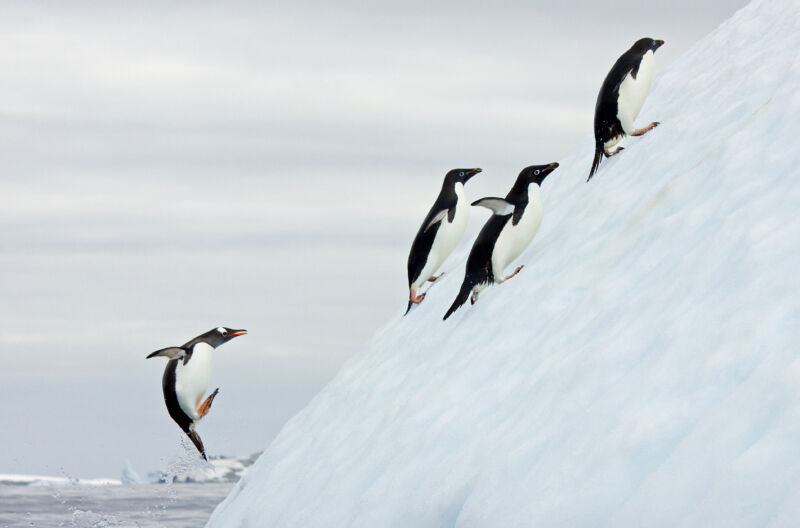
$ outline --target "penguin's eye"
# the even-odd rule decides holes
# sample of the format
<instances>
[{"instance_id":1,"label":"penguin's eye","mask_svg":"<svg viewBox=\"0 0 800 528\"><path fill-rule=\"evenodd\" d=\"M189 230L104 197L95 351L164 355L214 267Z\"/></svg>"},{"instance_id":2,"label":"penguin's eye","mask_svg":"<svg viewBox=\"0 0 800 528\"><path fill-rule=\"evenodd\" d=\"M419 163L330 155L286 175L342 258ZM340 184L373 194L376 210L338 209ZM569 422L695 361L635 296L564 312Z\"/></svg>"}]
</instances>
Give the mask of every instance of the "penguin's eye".
<instances>
[{"instance_id":1,"label":"penguin's eye","mask_svg":"<svg viewBox=\"0 0 800 528\"><path fill-rule=\"evenodd\" d=\"M228 333L226 329L222 327L218 327L217 330L222 336L226 336Z\"/></svg>"},{"instance_id":2,"label":"penguin's eye","mask_svg":"<svg viewBox=\"0 0 800 528\"><path fill-rule=\"evenodd\" d=\"M534 175L539 175L540 173L540 169L539 171L538 169L534 171Z\"/></svg>"},{"instance_id":3,"label":"penguin's eye","mask_svg":"<svg viewBox=\"0 0 800 528\"><path fill-rule=\"evenodd\" d=\"M463 177L464 176L464 172L462 171L460 172L459 173L459 177Z\"/></svg>"}]
</instances>

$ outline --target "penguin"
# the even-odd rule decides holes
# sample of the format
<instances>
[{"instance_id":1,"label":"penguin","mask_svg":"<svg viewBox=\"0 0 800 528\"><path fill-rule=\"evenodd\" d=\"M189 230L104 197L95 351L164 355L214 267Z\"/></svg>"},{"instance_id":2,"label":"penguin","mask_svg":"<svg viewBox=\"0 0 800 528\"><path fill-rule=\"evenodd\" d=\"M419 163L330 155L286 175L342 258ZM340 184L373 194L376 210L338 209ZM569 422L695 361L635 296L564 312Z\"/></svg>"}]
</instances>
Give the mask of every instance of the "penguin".
<instances>
[{"instance_id":1,"label":"penguin","mask_svg":"<svg viewBox=\"0 0 800 528\"><path fill-rule=\"evenodd\" d=\"M426 293L419 294L418 291L425 282L434 282L444 274L434 275L456 246L464 233L469 217L469 207L465 193L464 186L469 179L481 172L481 167L471 169L453 169L446 174L440 193L421 225L412 244L407 263L409 298L406 314L410 311L411 307L424 299Z\"/></svg>"},{"instance_id":2,"label":"penguin","mask_svg":"<svg viewBox=\"0 0 800 528\"><path fill-rule=\"evenodd\" d=\"M496 283L502 283L516 276L524 266L519 266L509 276L504 276L504 269L525 250L538 230L542 218L541 185L545 178L558 167L558 163L526 167L521 171L515 183L505 198L487 197L473 202L472 206L481 206L489 208L493 213L479 233L468 256L465 276L458 295L443 319L445 320L471 297L472 305L476 302L480 291L487 286Z\"/></svg>"},{"instance_id":3,"label":"penguin","mask_svg":"<svg viewBox=\"0 0 800 528\"><path fill-rule=\"evenodd\" d=\"M195 426L209 411L214 399L219 391L219 387L201 403L209 382L212 366L213 353L216 348L237 336L245 335L248 331L231 329L226 327L218 327L198 336L179 347L170 347L158 350L148 355L147 358L160 357L169 358L162 380L162 385L165 403L169 414L194 444L205 461L207 458L202 440L195 431Z\"/></svg>"},{"instance_id":4,"label":"penguin","mask_svg":"<svg viewBox=\"0 0 800 528\"><path fill-rule=\"evenodd\" d=\"M654 121L642 129L634 128L634 122L642 107L649 91L654 71L654 52L664 44L664 40L656 40L649 38L640 39L616 61L603 82L596 101L594 128L596 146L594 158L588 180L596 173L603 156L610 157L622 151L624 147L618 147L612 151L608 151L626 135L641 136L660 124Z\"/></svg>"}]
</instances>

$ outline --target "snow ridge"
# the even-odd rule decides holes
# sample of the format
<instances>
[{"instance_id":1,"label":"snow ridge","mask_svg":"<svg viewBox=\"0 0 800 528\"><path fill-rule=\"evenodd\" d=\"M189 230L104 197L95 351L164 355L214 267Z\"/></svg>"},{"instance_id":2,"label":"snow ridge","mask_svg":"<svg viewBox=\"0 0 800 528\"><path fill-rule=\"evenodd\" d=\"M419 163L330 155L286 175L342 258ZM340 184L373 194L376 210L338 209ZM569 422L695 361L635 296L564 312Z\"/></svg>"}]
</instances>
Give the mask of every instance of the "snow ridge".
<instances>
[{"instance_id":1,"label":"snow ridge","mask_svg":"<svg viewBox=\"0 0 800 528\"><path fill-rule=\"evenodd\" d=\"M691 526L794 526L800 515L800 275L800 214L800 121L800 5L794 0L754 1L700 42L668 70L658 71L639 122L661 121L661 126L642 138L628 138L625 152L604 162L590 184L585 183L594 148L590 135L543 185L544 217L538 236L518 261L527 265L517 278L485 291L476 306L463 308L444 324L441 318L458 289L461 276L449 274L414 312L391 321L283 431L213 514L208 527L336 527Z\"/></svg>"}]
</instances>

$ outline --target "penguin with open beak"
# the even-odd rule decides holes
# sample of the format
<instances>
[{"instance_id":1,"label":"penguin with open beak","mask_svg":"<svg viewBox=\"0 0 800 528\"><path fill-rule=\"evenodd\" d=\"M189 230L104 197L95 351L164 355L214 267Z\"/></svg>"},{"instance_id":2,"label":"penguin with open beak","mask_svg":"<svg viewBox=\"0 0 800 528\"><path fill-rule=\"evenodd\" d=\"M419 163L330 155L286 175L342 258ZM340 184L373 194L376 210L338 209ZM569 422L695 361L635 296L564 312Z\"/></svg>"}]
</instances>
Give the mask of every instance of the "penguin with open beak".
<instances>
[{"instance_id":1,"label":"penguin with open beak","mask_svg":"<svg viewBox=\"0 0 800 528\"><path fill-rule=\"evenodd\" d=\"M238 330L225 327L218 327L198 336L181 346L164 348L149 354L146 358L165 357L169 359L162 378L163 393L168 413L195 445L202 457L207 460L205 449L201 439L194 429L196 425L209 411L214 399L219 392L218 388L203 401L209 382L213 363L213 353L216 348L236 337L247 334L246 330Z\"/></svg>"}]
</instances>

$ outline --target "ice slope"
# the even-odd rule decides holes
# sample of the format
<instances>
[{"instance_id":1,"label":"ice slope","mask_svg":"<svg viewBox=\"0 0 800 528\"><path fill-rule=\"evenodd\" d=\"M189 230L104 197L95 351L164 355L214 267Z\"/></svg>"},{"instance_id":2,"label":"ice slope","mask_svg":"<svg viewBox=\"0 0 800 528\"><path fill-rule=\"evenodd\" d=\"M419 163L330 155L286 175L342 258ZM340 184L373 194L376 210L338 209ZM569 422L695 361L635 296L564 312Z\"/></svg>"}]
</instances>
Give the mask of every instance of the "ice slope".
<instances>
[{"instance_id":1,"label":"ice slope","mask_svg":"<svg viewBox=\"0 0 800 528\"><path fill-rule=\"evenodd\" d=\"M795 0L754 1L698 44L668 70L658 70L652 92L637 122L662 121L662 125L646 136L629 140L622 155L605 161L590 184L585 183L593 155L589 136L544 184L545 214L541 230L519 261L527 266L516 279L484 291L476 307L466 306L445 323L440 320L458 290L461 273L450 273L409 316L391 321L283 431L213 514L208 527L333 527L726 526L796 526L800 517L800 123L800 4Z\"/></svg>"}]
</instances>

